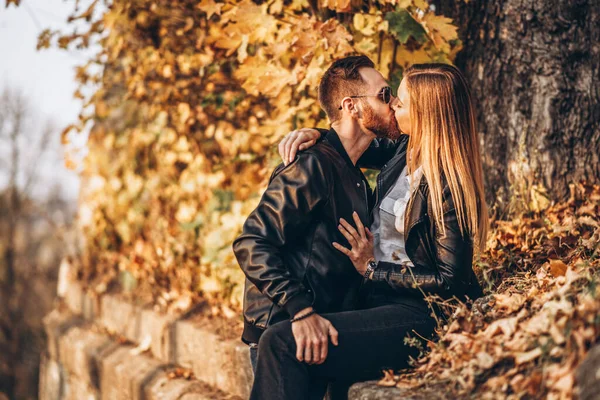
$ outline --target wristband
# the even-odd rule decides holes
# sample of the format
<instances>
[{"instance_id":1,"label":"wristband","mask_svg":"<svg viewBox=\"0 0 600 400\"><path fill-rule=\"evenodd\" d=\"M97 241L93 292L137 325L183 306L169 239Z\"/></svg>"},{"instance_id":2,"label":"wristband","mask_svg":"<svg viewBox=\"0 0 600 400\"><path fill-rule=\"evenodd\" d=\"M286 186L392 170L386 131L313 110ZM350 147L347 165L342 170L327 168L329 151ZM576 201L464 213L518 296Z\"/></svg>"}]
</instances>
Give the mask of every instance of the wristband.
<instances>
[{"instance_id":1,"label":"wristband","mask_svg":"<svg viewBox=\"0 0 600 400\"><path fill-rule=\"evenodd\" d=\"M298 317L297 317L290 319L291 324L292 323L298 321L299 321L308 317L316 313L314 309L309 312L305 314Z\"/></svg>"}]
</instances>

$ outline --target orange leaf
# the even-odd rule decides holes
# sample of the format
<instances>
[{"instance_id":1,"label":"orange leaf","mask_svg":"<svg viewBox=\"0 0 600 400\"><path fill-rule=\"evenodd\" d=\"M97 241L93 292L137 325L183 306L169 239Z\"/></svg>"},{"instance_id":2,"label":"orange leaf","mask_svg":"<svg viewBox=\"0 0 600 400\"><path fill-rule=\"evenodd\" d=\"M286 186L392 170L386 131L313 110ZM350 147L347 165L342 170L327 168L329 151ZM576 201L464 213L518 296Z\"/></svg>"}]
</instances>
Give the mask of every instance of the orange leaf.
<instances>
[{"instance_id":1,"label":"orange leaf","mask_svg":"<svg viewBox=\"0 0 600 400\"><path fill-rule=\"evenodd\" d=\"M556 277L565 275L567 269L567 265L561 260L551 260L549 261L550 267L550 272L552 275Z\"/></svg>"}]
</instances>

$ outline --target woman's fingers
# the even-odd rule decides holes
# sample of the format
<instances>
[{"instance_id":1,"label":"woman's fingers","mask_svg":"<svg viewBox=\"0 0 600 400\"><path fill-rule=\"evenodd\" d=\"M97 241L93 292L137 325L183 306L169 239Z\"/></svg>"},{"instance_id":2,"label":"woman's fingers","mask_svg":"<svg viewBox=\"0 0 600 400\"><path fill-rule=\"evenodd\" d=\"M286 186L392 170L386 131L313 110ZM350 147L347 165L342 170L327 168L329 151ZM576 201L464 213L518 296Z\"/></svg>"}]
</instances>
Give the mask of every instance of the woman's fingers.
<instances>
[{"instance_id":1,"label":"woman's fingers","mask_svg":"<svg viewBox=\"0 0 600 400\"><path fill-rule=\"evenodd\" d=\"M284 149L285 157L285 161L286 159L288 163L292 163L293 159L290 159L291 149L294 142L298 135L298 131L293 131L288 135L288 139L285 145L285 151Z\"/></svg>"},{"instance_id":2,"label":"woman's fingers","mask_svg":"<svg viewBox=\"0 0 600 400\"><path fill-rule=\"evenodd\" d=\"M302 128L298 130L295 130L287 134L278 145L278 151L285 165L287 165L293 161L298 151L302 151L314 145L320 136L320 132L310 128Z\"/></svg>"},{"instance_id":3,"label":"woman's fingers","mask_svg":"<svg viewBox=\"0 0 600 400\"><path fill-rule=\"evenodd\" d=\"M296 154L299 149L299 147L302 143L303 142L303 138L301 134L300 133L293 141L290 147L289 158L289 162L292 162L295 158Z\"/></svg>"},{"instance_id":4,"label":"woman's fingers","mask_svg":"<svg viewBox=\"0 0 600 400\"><path fill-rule=\"evenodd\" d=\"M355 228L350 225L345 219L341 218L340 223L345 230L353 237L354 241L353 246L354 246L358 247L361 237L358 233Z\"/></svg>"},{"instance_id":5,"label":"woman's fingers","mask_svg":"<svg viewBox=\"0 0 600 400\"><path fill-rule=\"evenodd\" d=\"M346 248L335 242L333 242L333 244L334 248L335 248L347 256L351 258L352 254L350 250Z\"/></svg>"},{"instance_id":6,"label":"woman's fingers","mask_svg":"<svg viewBox=\"0 0 600 400\"><path fill-rule=\"evenodd\" d=\"M374 237L372 233L369 229L370 228L365 227L365 230L367 234L367 238L370 242L373 241Z\"/></svg>"},{"instance_id":7,"label":"woman's fingers","mask_svg":"<svg viewBox=\"0 0 600 400\"><path fill-rule=\"evenodd\" d=\"M290 138L289 134L279 143L278 148L278 150L279 154L283 161L286 166L287 164L287 159L285 151L285 147L287 142Z\"/></svg>"},{"instance_id":8,"label":"woman's fingers","mask_svg":"<svg viewBox=\"0 0 600 400\"><path fill-rule=\"evenodd\" d=\"M339 230L342 234L347 240L353 249L358 247L358 242L354 236L341 224L337 226Z\"/></svg>"},{"instance_id":9,"label":"woman's fingers","mask_svg":"<svg viewBox=\"0 0 600 400\"><path fill-rule=\"evenodd\" d=\"M358 231L359 234L362 239L366 239L365 228L360 219L360 218L356 212L353 212L353 218L357 227Z\"/></svg>"},{"instance_id":10,"label":"woman's fingers","mask_svg":"<svg viewBox=\"0 0 600 400\"><path fill-rule=\"evenodd\" d=\"M304 143L299 146L298 150L301 151L309 148L313 146L316 142L316 140L311 140L309 141Z\"/></svg>"}]
</instances>

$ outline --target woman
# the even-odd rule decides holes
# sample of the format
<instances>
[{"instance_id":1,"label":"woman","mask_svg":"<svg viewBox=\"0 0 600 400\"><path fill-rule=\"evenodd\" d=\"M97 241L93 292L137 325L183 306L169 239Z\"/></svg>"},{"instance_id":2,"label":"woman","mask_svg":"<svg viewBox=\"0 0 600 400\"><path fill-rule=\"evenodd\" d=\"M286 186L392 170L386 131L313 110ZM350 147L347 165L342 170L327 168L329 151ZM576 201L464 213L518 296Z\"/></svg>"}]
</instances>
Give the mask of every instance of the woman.
<instances>
[{"instance_id":1,"label":"woman","mask_svg":"<svg viewBox=\"0 0 600 400\"><path fill-rule=\"evenodd\" d=\"M405 345L403 339L408 334L425 338L431 336L436 325L435 314L440 309L424 301L424 295L436 294L443 298L474 299L481 296L481 289L471 268L474 251L483 250L487 232L488 217L484 197L481 160L471 96L465 79L455 67L443 64L422 64L407 69L398 91L398 98L391 103L400 129L405 135L395 142L380 139L359 159L359 166L380 169L371 231L355 216L353 223L342 220L339 229L352 248L347 248L337 243L331 244L351 259L358 273L364 276L365 303L360 310L322 315L337 329L339 336L337 346L331 346L326 359L322 364L290 363L289 358L294 355L294 342L289 321L273 325L265 332L259 344L258 368L251 398L307 398L309 381L322 380L354 380L374 378L382 368L400 369L407 366L408 357L416 355L415 349ZM290 162L296 150L311 146L317 138L315 131L290 135L280 146L283 159Z\"/></svg>"}]
</instances>

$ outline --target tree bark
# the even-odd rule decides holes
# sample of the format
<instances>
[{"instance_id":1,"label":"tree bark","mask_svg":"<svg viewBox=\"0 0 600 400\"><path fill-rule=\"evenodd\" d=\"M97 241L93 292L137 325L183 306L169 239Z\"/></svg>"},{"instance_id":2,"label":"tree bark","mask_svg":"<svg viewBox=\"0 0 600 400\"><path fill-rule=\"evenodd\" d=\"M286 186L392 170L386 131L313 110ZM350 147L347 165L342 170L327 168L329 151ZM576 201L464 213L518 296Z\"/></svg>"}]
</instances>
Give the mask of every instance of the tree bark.
<instances>
[{"instance_id":1,"label":"tree bark","mask_svg":"<svg viewBox=\"0 0 600 400\"><path fill-rule=\"evenodd\" d=\"M600 57L600 0L559 0L555 2L528 0L478 0L446 2L437 0L436 8L439 13L452 18L459 27L459 35L465 48L457 55L456 64L468 76L476 103L482 147L488 204L496 204L500 210L510 210L519 198L525 205L530 204L536 193L546 190L550 200L563 200L569 193L569 184L576 181L598 182L600 177L600 87L599 81Z\"/></svg>"}]
</instances>

